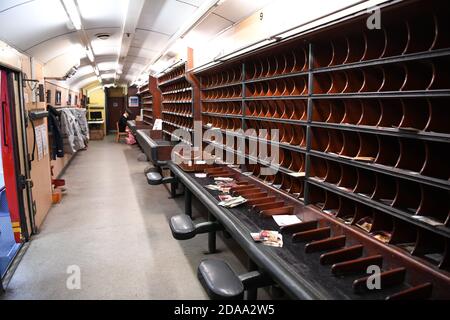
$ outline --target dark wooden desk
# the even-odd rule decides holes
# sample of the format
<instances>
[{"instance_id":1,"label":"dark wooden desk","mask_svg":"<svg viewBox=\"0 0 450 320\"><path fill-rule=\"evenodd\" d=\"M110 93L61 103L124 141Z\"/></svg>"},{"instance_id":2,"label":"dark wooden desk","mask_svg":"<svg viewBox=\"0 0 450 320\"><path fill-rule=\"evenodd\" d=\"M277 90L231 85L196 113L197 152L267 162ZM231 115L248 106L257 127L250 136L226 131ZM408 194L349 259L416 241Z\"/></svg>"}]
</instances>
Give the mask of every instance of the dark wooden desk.
<instances>
[{"instance_id":1,"label":"dark wooden desk","mask_svg":"<svg viewBox=\"0 0 450 320\"><path fill-rule=\"evenodd\" d=\"M402 250L386 244L362 233L356 226L349 226L323 213L313 206L306 206L300 201L282 194L277 195L278 191L252 178L242 175L238 176L240 181L247 181L267 189L271 195L276 195L278 200L282 200L295 207L294 212L303 222L317 220L319 227L330 227L334 236L341 235L346 235L346 246L363 245L364 249L363 257L375 255L383 255L382 271L403 267L407 269L405 281L390 287L385 287L381 290L370 290L361 294L354 290L353 285L354 281L371 275L366 273L349 274L344 276L337 276L332 274L330 265L324 265L320 263L320 257L323 251L310 253L305 250L307 242L293 242L291 233L283 232L284 247L280 248L269 247L253 241L250 234L264 229L273 230L281 230L271 217L264 217L249 206L245 204L233 209L229 209L218 206L218 191L211 191L203 186L214 183L212 178L196 178L194 173L187 173L174 163L169 162L168 167L177 178L186 188L186 213L190 214L191 196L195 196L222 225L248 255L250 261L269 274L285 291L288 295L294 299L384 299L389 296L420 285L425 282L433 283L433 293L432 298L442 299L447 295L450 288L450 280L445 273L437 272L430 266L422 264Z\"/></svg>"}]
</instances>

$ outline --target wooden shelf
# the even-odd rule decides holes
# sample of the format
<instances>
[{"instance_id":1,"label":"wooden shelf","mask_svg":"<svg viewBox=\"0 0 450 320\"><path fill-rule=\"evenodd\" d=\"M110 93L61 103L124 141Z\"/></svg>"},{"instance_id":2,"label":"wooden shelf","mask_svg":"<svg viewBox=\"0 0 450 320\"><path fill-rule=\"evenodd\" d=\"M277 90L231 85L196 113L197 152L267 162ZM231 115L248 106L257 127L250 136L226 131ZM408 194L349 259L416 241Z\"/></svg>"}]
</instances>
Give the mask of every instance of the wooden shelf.
<instances>
[{"instance_id":1,"label":"wooden shelf","mask_svg":"<svg viewBox=\"0 0 450 320\"><path fill-rule=\"evenodd\" d=\"M185 76L183 73L182 75L175 77L165 81L159 83L160 88L161 87L166 85L175 83L180 81L185 80Z\"/></svg>"},{"instance_id":2,"label":"wooden shelf","mask_svg":"<svg viewBox=\"0 0 450 320\"><path fill-rule=\"evenodd\" d=\"M193 118L193 116L194 115L190 114L181 113L177 112L163 111L162 113L164 114L173 115L181 117Z\"/></svg>"},{"instance_id":3,"label":"wooden shelf","mask_svg":"<svg viewBox=\"0 0 450 320\"><path fill-rule=\"evenodd\" d=\"M247 160L242 166L254 177L276 186L316 207L338 224L345 223L379 241L377 232L383 231L390 247L396 250L405 250L402 241L411 240L413 250L404 253L420 264L432 265L437 274L447 275L450 270L450 170L448 164L450 160L450 77L447 71L450 67L450 41L445 32L450 24L441 12L448 11L449 5L435 0L431 6L425 1L417 1L418 6L387 5L382 11L384 19L382 31L367 31L364 19L356 17L304 36L300 36L237 57L195 73L200 83L203 130L212 129L242 139L242 132L251 129L264 136L259 141L279 146L279 164L249 154L248 143L258 141L257 137L244 137L246 150L239 150L236 143L232 147L207 140L203 141L205 145L213 145L235 157L242 156ZM260 170L265 167L279 170L271 177L262 175ZM270 129L278 129L279 141L273 143L270 133ZM289 175L304 171L305 177L294 178ZM432 262L427 254L436 254L437 258ZM293 180L301 186L292 188Z\"/></svg>"},{"instance_id":4,"label":"wooden shelf","mask_svg":"<svg viewBox=\"0 0 450 320\"><path fill-rule=\"evenodd\" d=\"M179 63L171 69L167 71L158 78L159 88L162 94L163 99L161 103L162 107L163 130L167 132L171 132L175 129L185 129L193 133L194 123L194 89L192 85L188 80L186 73L186 63Z\"/></svg>"}]
</instances>

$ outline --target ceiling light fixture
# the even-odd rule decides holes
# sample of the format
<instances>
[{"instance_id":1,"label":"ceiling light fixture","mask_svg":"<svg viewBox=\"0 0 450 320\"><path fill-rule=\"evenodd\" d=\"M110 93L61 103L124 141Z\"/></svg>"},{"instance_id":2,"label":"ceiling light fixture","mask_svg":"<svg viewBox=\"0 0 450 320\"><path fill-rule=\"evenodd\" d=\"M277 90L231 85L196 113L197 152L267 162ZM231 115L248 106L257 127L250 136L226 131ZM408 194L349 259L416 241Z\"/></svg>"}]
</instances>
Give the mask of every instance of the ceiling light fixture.
<instances>
[{"instance_id":1,"label":"ceiling light fixture","mask_svg":"<svg viewBox=\"0 0 450 320\"><path fill-rule=\"evenodd\" d=\"M115 74L114 78L115 83L120 80L122 72L123 65L121 63L121 54L123 54L122 58L125 58L128 52L129 46L131 45L131 41L130 37L131 31L135 31L137 24L137 19L135 25L131 28L129 21L127 19L130 13L130 0L123 0L123 11L124 13L121 34L122 32L121 38L120 45L118 49L118 53L116 63ZM141 12L144 2L145 1L141 1L141 4L135 3L140 8L139 13ZM128 43L127 44L124 49L124 42ZM128 41L124 39L127 39L128 37ZM125 37L126 34L126 38Z\"/></svg>"},{"instance_id":2,"label":"ceiling light fixture","mask_svg":"<svg viewBox=\"0 0 450 320\"><path fill-rule=\"evenodd\" d=\"M75 29L80 31L82 27L81 18L78 7L74 1L75 0L61 0L64 8Z\"/></svg>"},{"instance_id":3,"label":"ceiling light fixture","mask_svg":"<svg viewBox=\"0 0 450 320\"><path fill-rule=\"evenodd\" d=\"M95 35L96 37L97 38L101 40L105 40L109 39L111 35L108 33L99 33Z\"/></svg>"}]
</instances>

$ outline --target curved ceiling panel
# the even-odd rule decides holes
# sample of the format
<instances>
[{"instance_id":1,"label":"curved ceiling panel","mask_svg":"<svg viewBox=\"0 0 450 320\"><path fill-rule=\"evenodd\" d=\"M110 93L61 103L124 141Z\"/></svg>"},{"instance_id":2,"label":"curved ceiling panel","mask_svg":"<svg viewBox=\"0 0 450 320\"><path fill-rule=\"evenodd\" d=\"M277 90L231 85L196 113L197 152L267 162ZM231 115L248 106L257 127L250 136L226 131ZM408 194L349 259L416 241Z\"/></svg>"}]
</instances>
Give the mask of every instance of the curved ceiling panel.
<instances>
[{"instance_id":1,"label":"curved ceiling panel","mask_svg":"<svg viewBox=\"0 0 450 320\"><path fill-rule=\"evenodd\" d=\"M35 0L3 0L1 1L0 2L0 13L4 11L21 5Z\"/></svg>"},{"instance_id":2,"label":"curved ceiling panel","mask_svg":"<svg viewBox=\"0 0 450 320\"><path fill-rule=\"evenodd\" d=\"M117 55L115 52L114 54L98 55L96 55L96 61L97 63L110 62L115 62L117 59ZM86 61L87 65L89 62L87 59Z\"/></svg>"},{"instance_id":3,"label":"curved ceiling panel","mask_svg":"<svg viewBox=\"0 0 450 320\"><path fill-rule=\"evenodd\" d=\"M145 63L150 59L143 57L131 55L129 54L126 59L126 61L131 63L134 62Z\"/></svg>"},{"instance_id":4,"label":"curved ceiling panel","mask_svg":"<svg viewBox=\"0 0 450 320\"><path fill-rule=\"evenodd\" d=\"M84 65L86 66L79 67L76 73L73 78L79 78L87 75L90 74L94 73L93 67L90 65Z\"/></svg>"},{"instance_id":5,"label":"curved ceiling panel","mask_svg":"<svg viewBox=\"0 0 450 320\"><path fill-rule=\"evenodd\" d=\"M107 73L103 73L101 76L102 79L111 79L115 77L115 73L114 72L111 72ZM112 71L114 71L113 69Z\"/></svg>"},{"instance_id":6,"label":"curved ceiling panel","mask_svg":"<svg viewBox=\"0 0 450 320\"><path fill-rule=\"evenodd\" d=\"M247 17L268 4L274 0L254 0L250 1L232 0L228 0L214 10L214 14L218 15L231 21L235 23Z\"/></svg>"},{"instance_id":7,"label":"curved ceiling panel","mask_svg":"<svg viewBox=\"0 0 450 320\"><path fill-rule=\"evenodd\" d=\"M145 66L145 64L135 63L130 63L132 64L128 64L126 68L126 71L128 71L128 73L134 73L141 72Z\"/></svg>"},{"instance_id":8,"label":"curved ceiling panel","mask_svg":"<svg viewBox=\"0 0 450 320\"><path fill-rule=\"evenodd\" d=\"M85 29L100 28L108 27L121 28L122 26L122 22L127 11L128 0L77 0L82 19L83 19L83 25Z\"/></svg>"},{"instance_id":9,"label":"curved ceiling panel","mask_svg":"<svg viewBox=\"0 0 450 320\"><path fill-rule=\"evenodd\" d=\"M67 16L59 0L35 0L9 9L0 13L0 29L3 37L6 41L22 51L26 51L39 44L53 38L69 32L67 24Z\"/></svg>"},{"instance_id":10,"label":"curved ceiling panel","mask_svg":"<svg viewBox=\"0 0 450 320\"><path fill-rule=\"evenodd\" d=\"M85 52L82 47L76 34L77 33L72 33L54 38L48 41L34 47L27 51L29 54L45 64L57 57L69 51L75 50L79 51L80 57L81 58L85 56Z\"/></svg>"},{"instance_id":11,"label":"curved ceiling panel","mask_svg":"<svg viewBox=\"0 0 450 320\"><path fill-rule=\"evenodd\" d=\"M155 32L142 29L137 29L135 35L134 39L132 42L132 48L140 48L146 51L152 51L157 52L162 49L167 42L170 38L170 36Z\"/></svg>"},{"instance_id":12,"label":"curved ceiling panel","mask_svg":"<svg viewBox=\"0 0 450 320\"><path fill-rule=\"evenodd\" d=\"M76 75L71 78L67 80L68 85L72 87L78 87L81 82L85 82L88 78L92 83L92 81L97 79L96 75L95 75L91 66L90 67L90 71L88 67L80 73L79 74L80 68L77 72Z\"/></svg>"},{"instance_id":13,"label":"curved ceiling panel","mask_svg":"<svg viewBox=\"0 0 450 320\"><path fill-rule=\"evenodd\" d=\"M141 17L138 24L138 28L140 29L153 30L171 37L196 10L197 6L184 2L175 0L154 0L152 1L146 1ZM205 1L196 1L200 3Z\"/></svg>"},{"instance_id":14,"label":"curved ceiling panel","mask_svg":"<svg viewBox=\"0 0 450 320\"><path fill-rule=\"evenodd\" d=\"M94 83L100 83L95 75L82 80L80 80L76 82L72 83L73 88L74 87L81 88L85 88L85 87Z\"/></svg>"},{"instance_id":15,"label":"curved ceiling panel","mask_svg":"<svg viewBox=\"0 0 450 320\"><path fill-rule=\"evenodd\" d=\"M183 2L184 2L191 5L198 7L205 1L203 0L183 0Z\"/></svg>"},{"instance_id":16,"label":"curved ceiling panel","mask_svg":"<svg viewBox=\"0 0 450 320\"><path fill-rule=\"evenodd\" d=\"M116 55L116 59L117 61L118 53L120 46L108 45L103 45L101 46L96 46L95 48L93 47L94 52L96 56L99 55Z\"/></svg>"},{"instance_id":17,"label":"curved ceiling panel","mask_svg":"<svg viewBox=\"0 0 450 320\"><path fill-rule=\"evenodd\" d=\"M111 70L115 69L116 65L117 64L113 61L109 61L111 62L102 62L97 64L98 67L100 71L104 71Z\"/></svg>"},{"instance_id":18,"label":"curved ceiling panel","mask_svg":"<svg viewBox=\"0 0 450 320\"><path fill-rule=\"evenodd\" d=\"M95 29L86 30L86 33L90 39L93 50L96 55L115 54L117 59L118 51L121 44L121 28L93 28ZM108 34L109 38L105 39L105 40L97 38L96 34Z\"/></svg>"},{"instance_id":19,"label":"curved ceiling panel","mask_svg":"<svg viewBox=\"0 0 450 320\"><path fill-rule=\"evenodd\" d=\"M234 23L220 16L213 14L211 14L204 20L195 28L193 29L193 33L196 33L195 37L199 37L203 41L207 41L213 37L222 30L229 27ZM190 34L188 37L192 36Z\"/></svg>"},{"instance_id":20,"label":"curved ceiling panel","mask_svg":"<svg viewBox=\"0 0 450 320\"><path fill-rule=\"evenodd\" d=\"M103 88L101 84L97 81L98 82L93 82L84 87L87 91L89 96L92 92L94 92L99 90L103 90Z\"/></svg>"},{"instance_id":21,"label":"curved ceiling panel","mask_svg":"<svg viewBox=\"0 0 450 320\"><path fill-rule=\"evenodd\" d=\"M159 51L147 48L137 47L130 47L130 48L128 52L128 56L136 57L140 57L146 59L150 59L157 55Z\"/></svg>"}]
</instances>

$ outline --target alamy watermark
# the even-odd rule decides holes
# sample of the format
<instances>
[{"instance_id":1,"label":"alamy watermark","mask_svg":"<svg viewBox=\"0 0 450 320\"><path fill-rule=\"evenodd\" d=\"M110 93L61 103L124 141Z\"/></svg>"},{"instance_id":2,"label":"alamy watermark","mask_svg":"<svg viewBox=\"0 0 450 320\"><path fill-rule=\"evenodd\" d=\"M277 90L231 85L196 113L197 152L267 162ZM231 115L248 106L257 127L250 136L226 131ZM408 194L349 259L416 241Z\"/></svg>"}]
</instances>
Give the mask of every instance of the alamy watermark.
<instances>
[{"instance_id":1,"label":"alamy watermark","mask_svg":"<svg viewBox=\"0 0 450 320\"><path fill-rule=\"evenodd\" d=\"M77 265L71 265L67 267L66 272L69 276L67 277L66 284L66 288L69 290L81 290L81 268Z\"/></svg>"},{"instance_id":2,"label":"alamy watermark","mask_svg":"<svg viewBox=\"0 0 450 320\"><path fill-rule=\"evenodd\" d=\"M381 28L381 12L380 8L375 6L376 7L368 8L367 10L367 14L368 12L369 16L366 21L366 25L369 30L380 30Z\"/></svg>"},{"instance_id":3,"label":"alamy watermark","mask_svg":"<svg viewBox=\"0 0 450 320\"><path fill-rule=\"evenodd\" d=\"M366 281L366 285L368 290L381 290L381 268L377 265L369 265L367 269L367 274L370 274Z\"/></svg>"}]
</instances>

